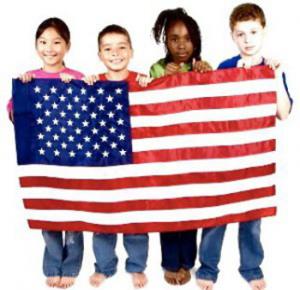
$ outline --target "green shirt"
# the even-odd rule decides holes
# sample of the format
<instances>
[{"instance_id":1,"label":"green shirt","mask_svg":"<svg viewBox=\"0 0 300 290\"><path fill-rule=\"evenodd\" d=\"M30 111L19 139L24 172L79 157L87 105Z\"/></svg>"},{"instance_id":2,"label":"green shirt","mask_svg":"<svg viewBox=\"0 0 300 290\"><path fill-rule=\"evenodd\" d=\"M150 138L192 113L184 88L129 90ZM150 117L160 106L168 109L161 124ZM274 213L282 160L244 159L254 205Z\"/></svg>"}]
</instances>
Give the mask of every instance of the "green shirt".
<instances>
[{"instance_id":1,"label":"green shirt","mask_svg":"<svg viewBox=\"0 0 300 290\"><path fill-rule=\"evenodd\" d=\"M153 78L157 78L161 77L165 75L166 66L165 59L160 59L160 60L151 66L150 71L150 76ZM190 64L184 63L181 69L179 70L182 72L186 72L191 71L191 66Z\"/></svg>"}]
</instances>

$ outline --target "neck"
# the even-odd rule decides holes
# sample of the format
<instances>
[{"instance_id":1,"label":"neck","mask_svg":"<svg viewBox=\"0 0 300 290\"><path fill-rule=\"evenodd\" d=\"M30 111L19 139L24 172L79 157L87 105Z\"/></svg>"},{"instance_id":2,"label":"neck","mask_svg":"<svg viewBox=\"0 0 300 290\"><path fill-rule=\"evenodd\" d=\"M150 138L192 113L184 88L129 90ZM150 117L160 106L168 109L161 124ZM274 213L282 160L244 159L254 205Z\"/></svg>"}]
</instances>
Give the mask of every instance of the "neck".
<instances>
[{"instance_id":1,"label":"neck","mask_svg":"<svg viewBox=\"0 0 300 290\"><path fill-rule=\"evenodd\" d=\"M242 59L249 60L247 61L251 62L252 65L260 65L258 64L262 63L263 59L263 56L261 54L251 55L253 56L245 55L241 54Z\"/></svg>"},{"instance_id":2,"label":"neck","mask_svg":"<svg viewBox=\"0 0 300 290\"><path fill-rule=\"evenodd\" d=\"M54 66L48 65L45 64L42 69L43 71L51 73L55 73L60 71L64 69L65 67L63 63L55 65L52 65Z\"/></svg>"},{"instance_id":3,"label":"neck","mask_svg":"<svg viewBox=\"0 0 300 290\"><path fill-rule=\"evenodd\" d=\"M106 77L108 80L117 81L121 81L127 79L127 78L129 74L129 73L128 69L124 69L126 70L118 71L109 71L106 73Z\"/></svg>"}]
</instances>

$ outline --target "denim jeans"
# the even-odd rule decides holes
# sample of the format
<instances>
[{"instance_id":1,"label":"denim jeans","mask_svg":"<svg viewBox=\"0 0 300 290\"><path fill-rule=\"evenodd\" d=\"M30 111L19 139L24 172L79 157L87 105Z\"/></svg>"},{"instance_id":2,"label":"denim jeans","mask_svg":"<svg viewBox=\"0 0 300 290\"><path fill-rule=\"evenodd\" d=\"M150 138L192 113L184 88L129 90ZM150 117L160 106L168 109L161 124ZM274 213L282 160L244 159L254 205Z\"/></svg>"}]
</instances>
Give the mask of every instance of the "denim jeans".
<instances>
[{"instance_id":1,"label":"denim jeans","mask_svg":"<svg viewBox=\"0 0 300 290\"><path fill-rule=\"evenodd\" d=\"M63 232L59 231L47 231L43 230L42 233L45 243L45 248L43 262L43 271L46 277L57 276L70 276L74 277L78 276L79 272L81 268L83 256L83 233L79 232L65 231L65 240L63 237Z\"/></svg>"},{"instance_id":2,"label":"denim jeans","mask_svg":"<svg viewBox=\"0 0 300 290\"><path fill-rule=\"evenodd\" d=\"M117 270L118 256L117 258L115 250L117 239L117 234L111 234L93 233L93 249L96 260L95 267L95 272L104 274L105 276L109 277L115 274ZM147 234L123 234L123 243L128 256L125 267L126 271L130 273L140 273L145 271L148 254L148 243L149 239Z\"/></svg>"},{"instance_id":3,"label":"denim jeans","mask_svg":"<svg viewBox=\"0 0 300 290\"><path fill-rule=\"evenodd\" d=\"M261 219L239 223L239 231L238 236L240 256L240 263L239 272L246 281L250 282L250 281L263 278L263 274L260 266L264 258L264 254L260 238ZM203 229L201 243L199 249L199 258L201 265L196 273L196 277L200 279L216 281L219 273L218 264L220 260L223 240L226 228L226 224L222 226Z\"/></svg>"},{"instance_id":4,"label":"denim jeans","mask_svg":"<svg viewBox=\"0 0 300 290\"><path fill-rule=\"evenodd\" d=\"M194 266L197 253L197 240L196 242L197 234L197 230L188 230L190 231L169 232L161 233L160 236L162 256L162 262L161 264L163 268L169 271L177 271L181 268L190 269Z\"/></svg>"}]
</instances>

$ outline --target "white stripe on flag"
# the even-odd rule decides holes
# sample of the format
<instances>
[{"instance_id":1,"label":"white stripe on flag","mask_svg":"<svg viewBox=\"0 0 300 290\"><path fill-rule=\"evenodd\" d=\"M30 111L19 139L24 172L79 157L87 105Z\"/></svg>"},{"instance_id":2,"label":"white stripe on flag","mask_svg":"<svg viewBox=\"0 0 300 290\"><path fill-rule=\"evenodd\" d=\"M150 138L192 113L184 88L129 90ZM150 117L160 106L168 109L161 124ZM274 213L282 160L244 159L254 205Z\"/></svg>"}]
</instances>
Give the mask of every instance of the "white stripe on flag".
<instances>
[{"instance_id":1,"label":"white stripe on flag","mask_svg":"<svg viewBox=\"0 0 300 290\"><path fill-rule=\"evenodd\" d=\"M226 96L239 95L253 93L274 92L274 90L276 83L274 79L259 79L257 80L253 80L238 82L219 83L215 84L200 85L182 86L174 88L168 88L156 90L148 90L146 95L144 92L133 92L129 93L130 105L161 103L180 100L184 100L203 97L209 97Z\"/></svg>"},{"instance_id":2,"label":"white stripe on flag","mask_svg":"<svg viewBox=\"0 0 300 290\"><path fill-rule=\"evenodd\" d=\"M265 128L267 129L253 130L244 131L229 133L207 134L196 134L175 136L159 137L155 138L135 139L132 142L132 150L135 152L154 150L172 149L181 148L191 148L213 146L220 146L237 145L258 142L262 141L275 139L276 135L275 136L276 131L275 128Z\"/></svg>"},{"instance_id":3,"label":"white stripe on flag","mask_svg":"<svg viewBox=\"0 0 300 290\"><path fill-rule=\"evenodd\" d=\"M77 179L112 179L117 178L145 176L178 174L192 172L209 172L234 170L265 165L274 163L276 156L276 152L270 152L261 154L239 157L229 158L190 160L176 161L171 162L138 164L122 165L110 167L78 167L39 165L24 165L18 167L18 176L43 176L45 172L48 177L66 178Z\"/></svg>"},{"instance_id":4,"label":"white stripe on flag","mask_svg":"<svg viewBox=\"0 0 300 290\"><path fill-rule=\"evenodd\" d=\"M275 174L265 176L252 178L235 181L216 183L179 185L175 186L134 188L117 190L74 190L47 188L22 188L20 191L22 198L31 198L56 199L72 201L103 202L115 202L133 200L150 200L172 198L211 196L215 196L266 187L271 186L275 184Z\"/></svg>"},{"instance_id":5,"label":"white stripe on flag","mask_svg":"<svg viewBox=\"0 0 300 290\"><path fill-rule=\"evenodd\" d=\"M229 214L241 213L252 210L262 208L273 207L275 203L275 199L274 196L263 198L248 201L214 207L187 209L171 210L143 210L139 216L137 221L137 211L117 213L102 213L86 212L67 210L26 210L26 218L34 220L42 220L58 222L61 221L67 222L76 221L80 221L97 224L113 225L134 223L153 222L166 222L181 221L198 220L219 217Z\"/></svg>"},{"instance_id":6,"label":"white stripe on flag","mask_svg":"<svg viewBox=\"0 0 300 290\"><path fill-rule=\"evenodd\" d=\"M200 110L196 110L171 114L148 116L131 116L131 125L133 128L142 127L158 127L177 124L195 122L225 121L242 120L252 118L256 118L268 116L273 116L276 111L276 104L270 104L266 105L262 105L243 107L238 108L220 109Z\"/></svg>"}]
</instances>

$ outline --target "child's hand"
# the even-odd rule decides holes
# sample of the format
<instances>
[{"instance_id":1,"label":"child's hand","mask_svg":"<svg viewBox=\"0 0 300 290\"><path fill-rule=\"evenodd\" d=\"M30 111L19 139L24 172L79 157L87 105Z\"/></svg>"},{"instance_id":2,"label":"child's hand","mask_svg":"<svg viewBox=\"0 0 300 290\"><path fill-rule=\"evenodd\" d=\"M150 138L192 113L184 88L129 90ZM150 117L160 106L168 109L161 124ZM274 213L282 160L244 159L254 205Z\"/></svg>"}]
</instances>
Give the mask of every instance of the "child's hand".
<instances>
[{"instance_id":1,"label":"child's hand","mask_svg":"<svg viewBox=\"0 0 300 290\"><path fill-rule=\"evenodd\" d=\"M27 83L31 81L34 77L34 74L26 73L22 74L19 76L19 78L23 83Z\"/></svg>"},{"instance_id":2,"label":"child's hand","mask_svg":"<svg viewBox=\"0 0 300 290\"><path fill-rule=\"evenodd\" d=\"M61 80L65 83L69 83L73 78L74 80L74 76L71 75L66 73L61 73L60 76Z\"/></svg>"},{"instance_id":3,"label":"child's hand","mask_svg":"<svg viewBox=\"0 0 300 290\"><path fill-rule=\"evenodd\" d=\"M14 118L13 111L12 109L9 113L9 118L12 123L14 123Z\"/></svg>"},{"instance_id":4,"label":"child's hand","mask_svg":"<svg viewBox=\"0 0 300 290\"><path fill-rule=\"evenodd\" d=\"M90 76L86 76L82 79L86 84L91 85L92 85L99 80L98 76L96 75L92 75Z\"/></svg>"},{"instance_id":5,"label":"child's hand","mask_svg":"<svg viewBox=\"0 0 300 290\"><path fill-rule=\"evenodd\" d=\"M147 87L149 83L154 79L148 76L138 74L136 78L136 80L142 88L143 87Z\"/></svg>"},{"instance_id":6,"label":"child's hand","mask_svg":"<svg viewBox=\"0 0 300 290\"><path fill-rule=\"evenodd\" d=\"M194 58L192 63L193 71L194 71L202 73L210 71L212 71L212 67L211 66L208 62L204 61L196 61Z\"/></svg>"},{"instance_id":7,"label":"child's hand","mask_svg":"<svg viewBox=\"0 0 300 290\"><path fill-rule=\"evenodd\" d=\"M181 67L181 66L177 64L172 62L173 63L168 63L166 66L165 76L166 75L172 75L180 71Z\"/></svg>"},{"instance_id":8,"label":"child's hand","mask_svg":"<svg viewBox=\"0 0 300 290\"><path fill-rule=\"evenodd\" d=\"M265 59L265 65L266 65L273 70L277 70L280 66L281 64L278 60L270 59Z\"/></svg>"},{"instance_id":9,"label":"child's hand","mask_svg":"<svg viewBox=\"0 0 300 290\"><path fill-rule=\"evenodd\" d=\"M246 59L240 58L242 59L238 60L237 65L237 67L242 68L247 68L245 69L251 68L252 64L252 63L251 59Z\"/></svg>"}]
</instances>

